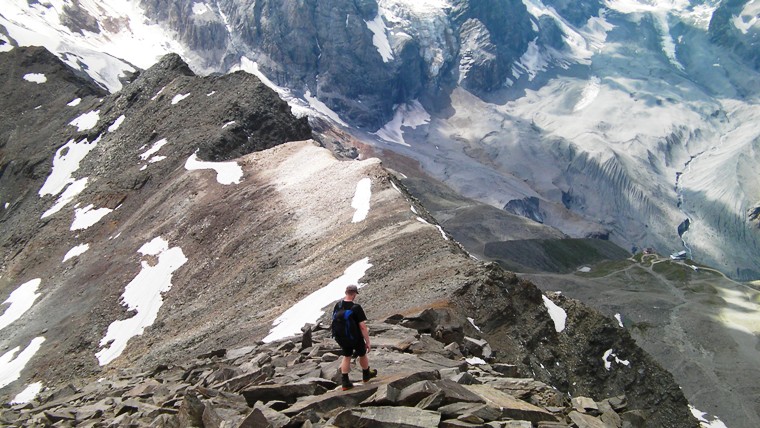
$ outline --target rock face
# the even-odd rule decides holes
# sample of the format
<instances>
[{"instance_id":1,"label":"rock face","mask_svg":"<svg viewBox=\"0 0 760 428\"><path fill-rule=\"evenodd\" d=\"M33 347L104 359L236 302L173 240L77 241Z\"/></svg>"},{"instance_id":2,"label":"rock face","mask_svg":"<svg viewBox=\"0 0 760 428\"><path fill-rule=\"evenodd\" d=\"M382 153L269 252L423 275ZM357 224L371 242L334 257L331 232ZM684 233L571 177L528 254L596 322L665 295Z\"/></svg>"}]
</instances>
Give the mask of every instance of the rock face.
<instances>
[{"instance_id":1,"label":"rock face","mask_svg":"<svg viewBox=\"0 0 760 428\"><path fill-rule=\"evenodd\" d=\"M731 50L756 70L760 70L760 25L757 21L758 6L747 0L731 0L721 2L712 17L709 28L709 33L712 41Z\"/></svg>"}]
</instances>

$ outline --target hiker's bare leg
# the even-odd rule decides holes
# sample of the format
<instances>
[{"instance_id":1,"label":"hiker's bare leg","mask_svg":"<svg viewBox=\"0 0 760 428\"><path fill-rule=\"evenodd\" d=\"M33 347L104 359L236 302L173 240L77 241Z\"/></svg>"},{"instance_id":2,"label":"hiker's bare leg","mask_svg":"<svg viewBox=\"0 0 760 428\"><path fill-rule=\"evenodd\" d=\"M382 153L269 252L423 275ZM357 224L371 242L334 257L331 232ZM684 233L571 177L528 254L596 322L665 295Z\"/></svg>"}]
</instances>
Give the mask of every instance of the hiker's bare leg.
<instances>
[{"instance_id":1,"label":"hiker's bare leg","mask_svg":"<svg viewBox=\"0 0 760 428\"><path fill-rule=\"evenodd\" d=\"M369 360L367 355L365 355L358 358L360 366L365 370L369 368Z\"/></svg>"},{"instance_id":2,"label":"hiker's bare leg","mask_svg":"<svg viewBox=\"0 0 760 428\"><path fill-rule=\"evenodd\" d=\"M342 374L346 374L350 372L350 368L351 358L350 356L344 356L340 366L340 369Z\"/></svg>"}]
</instances>

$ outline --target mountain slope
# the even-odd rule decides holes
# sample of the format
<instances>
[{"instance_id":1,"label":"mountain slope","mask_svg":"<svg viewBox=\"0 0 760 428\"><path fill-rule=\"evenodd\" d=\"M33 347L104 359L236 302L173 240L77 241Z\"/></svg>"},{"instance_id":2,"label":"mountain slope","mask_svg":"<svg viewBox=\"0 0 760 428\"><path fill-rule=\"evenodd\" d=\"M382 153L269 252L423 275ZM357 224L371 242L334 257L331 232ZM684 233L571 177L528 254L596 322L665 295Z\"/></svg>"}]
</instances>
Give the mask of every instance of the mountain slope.
<instances>
[{"instance_id":1,"label":"mountain slope","mask_svg":"<svg viewBox=\"0 0 760 428\"><path fill-rule=\"evenodd\" d=\"M266 341L298 333L303 324L322 315L322 307L340 297L341 283L360 282L365 306L376 320L402 313L413 314L437 304L450 307L459 319L472 316L484 325L482 337L497 344L498 358L574 394L609 396L624 392L629 400L629 408L670 426L694 426L686 402L671 376L637 346L626 332L615 329L613 322L577 303L553 296L554 305L567 308L566 330L556 328L558 310L531 283L521 282L494 265L476 264L376 160L341 161L309 140L287 142L310 136L305 120L293 117L280 99L255 77L242 73L202 78L192 75L176 55L167 56L120 91L102 99L85 98L78 104L58 109L63 125L59 133L42 142L34 133L25 136L40 154L47 152L36 173L9 190L4 173L0 180L5 195L8 191L23 195L3 212L3 236L23 236L18 240L5 240L0 290L8 299L0 339L8 351L2 355L2 393L7 400L30 387L56 387L67 382L90 382L121 369L150 370L202 352ZM629 356L638 368L607 372L601 359L604 350L613 348ZM47 83L61 84L55 74L25 90L33 98ZM30 124L21 116L8 135ZM226 162L203 162L197 158L204 153ZM320 305L298 303L318 298ZM45 59L44 50L29 55ZM4 159L9 163L18 159L15 154Z\"/></svg>"}]
</instances>

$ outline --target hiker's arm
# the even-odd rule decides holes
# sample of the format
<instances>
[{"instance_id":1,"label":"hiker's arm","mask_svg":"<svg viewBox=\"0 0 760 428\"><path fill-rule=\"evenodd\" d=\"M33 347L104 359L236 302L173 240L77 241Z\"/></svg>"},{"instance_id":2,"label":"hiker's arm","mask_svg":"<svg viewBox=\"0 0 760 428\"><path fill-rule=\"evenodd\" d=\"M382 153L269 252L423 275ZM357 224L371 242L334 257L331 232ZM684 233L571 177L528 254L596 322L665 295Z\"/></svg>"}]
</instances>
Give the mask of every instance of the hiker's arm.
<instances>
[{"instance_id":1,"label":"hiker's arm","mask_svg":"<svg viewBox=\"0 0 760 428\"><path fill-rule=\"evenodd\" d=\"M366 322L362 321L359 325L362 335L363 336L366 348L368 350L370 349L370 345L369 332Z\"/></svg>"}]
</instances>

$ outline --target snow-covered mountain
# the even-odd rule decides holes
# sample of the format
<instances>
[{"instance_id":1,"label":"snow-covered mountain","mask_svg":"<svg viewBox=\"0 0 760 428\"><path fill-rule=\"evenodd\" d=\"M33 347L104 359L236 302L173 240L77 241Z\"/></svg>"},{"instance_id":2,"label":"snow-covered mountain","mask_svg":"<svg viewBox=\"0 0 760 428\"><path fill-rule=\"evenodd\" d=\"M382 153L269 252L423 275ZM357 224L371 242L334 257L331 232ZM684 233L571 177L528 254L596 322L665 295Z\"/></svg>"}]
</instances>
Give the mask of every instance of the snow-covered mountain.
<instances>
[{"instance_id":1,"label":"snow-covered mountain","mask_svg":"<svg viewBox=\"0 0 760 428\"><path fill-rule=\"evenodd\" d=\"M757 216L760 193L753 171L758 162L756 125L758 76L757 7L752 1L620 0L571 2L559 0L465 0L296 2L223 0L208 2L155 1L131 2L88 1L42 1L8 1L0 16L3 46L42 44L110 89L117 89L123 76L152 64L163 52L179 52L198 73L245 68L268 78L301 114L324 115L368 144L416 159L426 172L466 196L551 225L572 236L604 236L626 248L653 247L664 253L685 250L696 260L716 267L738 279L756 279L760 274Z\"/></svg>"}]
</instances>

